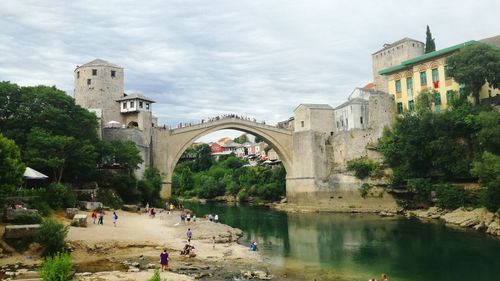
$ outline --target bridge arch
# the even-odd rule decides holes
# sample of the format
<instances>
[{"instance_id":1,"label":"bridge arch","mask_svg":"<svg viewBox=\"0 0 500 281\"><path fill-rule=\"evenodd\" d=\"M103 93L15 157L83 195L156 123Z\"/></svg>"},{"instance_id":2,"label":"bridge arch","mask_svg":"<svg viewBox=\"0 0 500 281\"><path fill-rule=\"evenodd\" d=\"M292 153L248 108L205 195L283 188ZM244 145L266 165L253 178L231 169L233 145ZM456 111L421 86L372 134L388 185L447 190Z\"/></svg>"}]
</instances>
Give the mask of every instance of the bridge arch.
<instances>
[{"instance_id":1,"label":"bridge arch","mask_svg":"<svg viewBox=\"0 0 500 281\"><path fill-rule=\"evenodd\" d=\"M153 144L155 148L155 152L153 156L153 165L159 169L163 178L163 185L161 195L164 199L171 196L171 183L173 171L184 151L196 140L205 135L224 129L233 129L261 137L276 151L282 161L288 177L292 172L293 156L292 131L264 124L236 118L226 118L209 122L181 128L168 130L156 128L153 137Z\"/></svg>"}]
</instances>

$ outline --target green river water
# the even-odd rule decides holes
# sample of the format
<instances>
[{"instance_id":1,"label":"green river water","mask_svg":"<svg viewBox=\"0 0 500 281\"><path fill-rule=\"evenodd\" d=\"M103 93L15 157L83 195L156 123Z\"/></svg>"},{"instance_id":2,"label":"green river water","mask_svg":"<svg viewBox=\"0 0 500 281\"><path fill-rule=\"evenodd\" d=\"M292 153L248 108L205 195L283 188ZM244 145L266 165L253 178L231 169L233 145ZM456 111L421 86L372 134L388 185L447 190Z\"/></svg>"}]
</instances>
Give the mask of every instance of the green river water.
<instances>
[{"instance_id":1,"label":"green river water","mask_svg":"<svg viewBox=\"0 0 500 281\"><path fill-rule=\"evenodd\" d=\"M304 214L277 212L263 206L250 206L246 205L232 206L221 204L202 204L186 203L185 207L193 210L199 218L207 214L218 214L221 222L240 229L244 231L244 235L238 242L244 245L249 245L251 241L257 241L260 252L273 267L298 274L305 280L367 280L373 277L379 279L380 273L387 273L391 280L425 281L440 280L500 280L500 239L470 230L448 227L438 222L422 222L418 220L401 217L384 217L368 214L319 213Z\"/></svg>"}]
</instances>

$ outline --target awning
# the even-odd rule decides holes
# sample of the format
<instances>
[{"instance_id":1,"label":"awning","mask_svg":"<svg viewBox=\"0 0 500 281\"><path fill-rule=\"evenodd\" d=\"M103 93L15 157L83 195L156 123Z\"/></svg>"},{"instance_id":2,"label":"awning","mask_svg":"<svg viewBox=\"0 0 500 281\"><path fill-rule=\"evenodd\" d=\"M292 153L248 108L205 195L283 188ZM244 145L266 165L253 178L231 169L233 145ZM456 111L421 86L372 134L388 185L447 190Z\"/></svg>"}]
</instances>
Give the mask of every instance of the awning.
<instances>
[{"instance_id":1,"label":"awning","mask_svg":"<svg viewBox=\"0 0 500 281\"><path fill-rule=\"evenodd\" d=\"M23 178L26 179L45 179L49 177L29 167L26 167L26 169L23 175Z\"/></svg>"}]
</instances>

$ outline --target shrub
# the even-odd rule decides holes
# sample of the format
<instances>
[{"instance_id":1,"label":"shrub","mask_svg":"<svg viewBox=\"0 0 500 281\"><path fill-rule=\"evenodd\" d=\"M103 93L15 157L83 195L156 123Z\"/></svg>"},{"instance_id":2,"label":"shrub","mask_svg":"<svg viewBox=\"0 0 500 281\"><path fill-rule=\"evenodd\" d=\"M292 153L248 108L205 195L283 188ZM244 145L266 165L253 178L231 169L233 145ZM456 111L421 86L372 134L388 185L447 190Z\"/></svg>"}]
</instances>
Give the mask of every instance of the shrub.
<instances>
[{"instance_id":1,"label":"shrub","mask_svg":"<svg viewBox=\"0 0 500 281\"><path fill-rule=\"evenodd\" d=\"M416 178L412 179L407 180L407 189L414 194L413 196L413 200L415 204L420 205L428 205L431 203L432 199L431 195L432 189L432 184L430 180L431 179L423 178Z\"/></svg>"},{"instance_id":2,"label":"shrub","mask_svg":"<svg viewBox=\"0 0 500 281\"><path fill-rule=\"evenodd\" d=\"M62 224L52 219L45 219L41 225L37 235L36 241L42 245L45 246L44 255L52 256L59 252L63 252L66 250L66 246L65 239L68 232L69 227Z\"/></svg>"},{"instance_id":3,"label":"shrub","mask_svg":"<svg viewBox=\"0 0 500 281\"><path fill-rule=\"evenodd\" d=\"M76 206L76 198L74 194L70 191L63 184L57 183L53 183L48 186L47 190L44 195L44 199L49 204L52 209L57 210L63 208L70 208Z\"/></svg>"},{"instance_id":4,"label":"shrub","mask_svg":"<svg viewBox=\"0 0 500 281\"><path fill-rule=\"evenodd\" d=\"M45 201L37 199L32 199L34 200L31 200L27 203L28 207L33 209L37 209L39 214L44 217L48 216L50 215L52 210L51 209L49 204Z\"/></svg>"},{"instance_id":5,"label":"shrub","mask_svg":"<svg viewBox=\"0 0 500 281\"><path fill-rule=\"evenodd\" d=\"M161 281L161 279L160 274L158 269L156 269L153 276L149 279L147 280L150 281Z\"/></svg>"},{"instance_id":6,"label":"shrub","mask_svg":"<svg viewBox=\"0 0 500 281\"><path fill-rule=\"evenodd\" d=\"M237 196L239 201L248 201L249 197L249 195L247 191L245 190L247 189L242 189L238 192Z\"/></svg>"},{"instance_id":7,"label":"shrub","mask_svg":"<svg viewBox=\"0 0 500 281\"><path fill-rule=\"evenodd\" d=\"M459 207L465 206L469 200L469 194L463 187L446 184L447 185L440 185L436 187L436 205L441 208L450 209L455 209Z\"/></svg>"},{"instance_id":8,"label":"shrub","mask_svg":"<svg viewBox=\"0 0 500 281\"><path fill-rule=\"evenodd\" d=\"M480 199L481 204L487 208L489 210L493 212L500 210L500 177L497 177L497 179L490 182L486 188L484 188L481 194Z\"/></svg>"},{"instance_id":9,"label":"shrub","mask_svg":"<svg viewBox=\"0 0 500 281\"><path fill-rule=\"evenodd\" d=\"M43 220L39 213L26 213L24 214L19 215L14 219L13 223L16 224L40 224L42 221Z\"/></svg>"},{"instance_id":10,"label":"shrub","mask_svg":"<svg viewBox=\"0 0 500 281\"><path fill-rule=\"evenodd\" d=\"M98 189L96 198L97 200L98 201L102 203L106 206L108 206L114 209L119 209L123 206L123 202L121 201L120 197L115 194L112 190L100 188L101 189Z\"/></svg>"},{"instance_id":11,"label":"shrub","mask_svg":"<svg viewBox=\"0 0 500 281\"><path fill-rule=\"evenodd\" d=\"M370 159L364 158L359 158L359 159L348 161L348 164L347 169L350 171L354 171L356 177L360 179L363 179L371 175L374 175L379 169L379 163L376 162Z\"/></svg>"},{"instance_id":12,"label":"shrub","mask_svg":"<svg viewBox=\"0 0 500 281\"><path fill-rule=\"evenodd\" d=\"M69 254L63 253L58 253L52 257L47 257L43 260L41 270L40 268L40 273L42 280L47 281L62 281L71 280L73 273L71 258Z\"/></svg>"},{"instance_id":13,"label":"shrub","mask_svg":"<svg viewBox=\"0 0 500 281\"><path fill-rule=\"evenodd\" d=\"M370 189L371 189L371 186L367 183L363 183L359 188L360 195L362 198L366 198L368 194Z\"/></svg>"}]
</instances>

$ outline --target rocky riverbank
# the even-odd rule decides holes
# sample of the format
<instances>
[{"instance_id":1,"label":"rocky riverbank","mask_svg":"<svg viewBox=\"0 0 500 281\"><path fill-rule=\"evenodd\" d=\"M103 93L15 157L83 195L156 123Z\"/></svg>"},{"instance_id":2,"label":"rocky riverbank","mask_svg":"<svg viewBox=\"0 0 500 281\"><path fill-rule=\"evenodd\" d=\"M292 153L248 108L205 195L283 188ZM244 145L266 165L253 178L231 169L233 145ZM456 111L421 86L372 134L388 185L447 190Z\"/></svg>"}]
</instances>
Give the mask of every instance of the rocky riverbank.
<instances>
[{"instance_id":1,"label":"rocky riverbank","mask_svg":"<svg viewBox=\"0 0 500 281\"><path fill-rule=\"evenodd\" d=\"M162 278L168 280L233 280L238 277L243 280L250 275L254 279L268 280L272 277L271 270L261 257L258 252L250 252L248 248L235 242L242 234L241 230L219 223L215 223L202 219L189 223L180 223L179 212L169 213L160 213L156 218L151 218L146 214L117 211L119 219L116 227L108 220L110 215L106 214L103 227L89 221L88 227L70 227L67 239L76 273L76 280L86 281L97 280L148 280L153 275L154 269L159 268L159 254L166 248L170 255L170 271L161 273ZM36 269L40 266L42 259L39 254L30 252L28 260L28 253L11 253L0 260L0 279L11 280L26 275L30 277L37 277ZM181 250L187 242L186 232L189 227L193 231L193 237L191 244L195 246L196 257L190 258L180 254ZM69 220L59 218L64 224L69 224Z\"/></svg>"},{"instance_id":2,"label":"rocky riverbank","mask_svg":"<svg viewBox=\"0 0 500 281\"><path fill-rule=\"evenodd\" d=\"M500 237L500 219L499 215L488 211L484 208L469 209L467 208L459 208L453 211L445 210L436 207L432 207L426 210L413 210L405 211L405 215L408 217L415 217L421 219L436 219L443 220L445 223L466 228L472 228L475 230L484 232L496 236Z\"/></svg>"}]
</instances>

